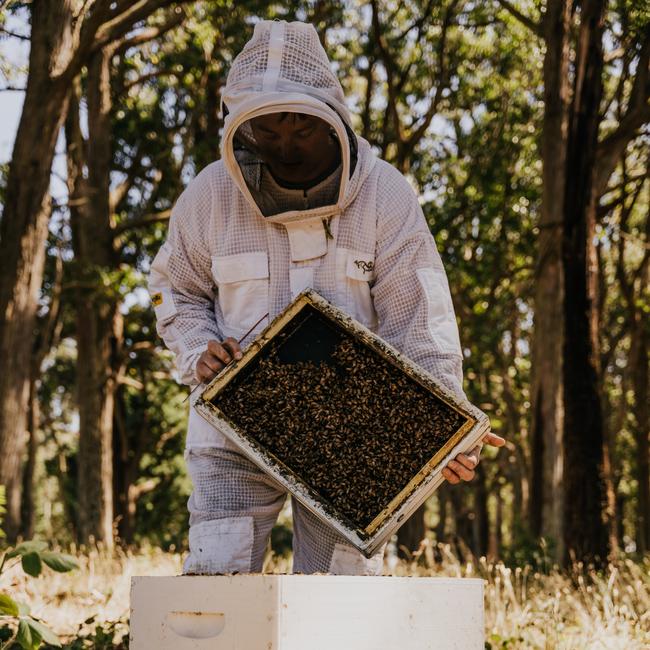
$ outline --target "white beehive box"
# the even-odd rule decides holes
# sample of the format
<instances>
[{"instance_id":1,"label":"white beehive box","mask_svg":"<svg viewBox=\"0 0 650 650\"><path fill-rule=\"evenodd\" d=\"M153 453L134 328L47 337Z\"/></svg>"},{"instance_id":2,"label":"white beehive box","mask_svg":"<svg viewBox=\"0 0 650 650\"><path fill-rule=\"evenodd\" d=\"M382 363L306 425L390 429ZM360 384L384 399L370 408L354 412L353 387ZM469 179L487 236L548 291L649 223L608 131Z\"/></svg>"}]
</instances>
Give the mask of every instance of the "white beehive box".
<instances>
[{"instance_id":1,"label":"white beehive box","mask_svg":"<svg viewBox=\"0 0 650 650\"><path fill-rule=\"evenodd\" d=\"M257 575L154 577L133 577L131 590L130 649L135 650L390 650L479 650L484 649L483 580L474 579L300 575Z\"/></svg>"}]
</instances>

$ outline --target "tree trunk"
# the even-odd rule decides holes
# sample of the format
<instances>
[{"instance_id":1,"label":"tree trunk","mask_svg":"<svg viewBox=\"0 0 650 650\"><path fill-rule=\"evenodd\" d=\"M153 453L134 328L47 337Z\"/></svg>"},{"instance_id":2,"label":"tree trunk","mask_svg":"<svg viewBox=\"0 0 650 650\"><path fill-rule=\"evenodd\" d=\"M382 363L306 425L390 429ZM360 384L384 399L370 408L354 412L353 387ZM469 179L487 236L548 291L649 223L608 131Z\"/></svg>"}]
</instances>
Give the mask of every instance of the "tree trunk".
<instances>
[{"instance_id":1,"label":"tree trunk","mask_svg":"<svg viewBox=\"0 0 650 650\"><path fill-rule=\"evenodd\" d=\"M637 527L637 551L642 554L646 553L650 548L650 474L649 470L650 452L649 446L650 426L650 402L648 370L649 359L648 352L648 347L642 314L637 311L635 321L633 326L630 361L634 391L634 414L636 422L638 500ZM646 272L640 277L647 282L647 265Z\"/></svg>"},{"instance_id":2,"label":"tree trunk","mask_svg":"<svg viewBox=\"0 0 650 650\"><path fill-rule=\"evenodd\" d=\"M476 471L476 476L474 482L474 493L473 532L473 546L472 550L477 557L484 556L487 554L489 539L489 520L487 503L488 497L485 473L483 464L479 464Z\"/></svg>"},{"instance_id":3,"label":"tree trunk","mask_svg":"<svg viewBox=\"0 0 650 650\"><path fill-rule=\"evenodd\" d=\"M419 548L422 541L426 537L425 521L426 503L417 509L407 521L399 529L397 533L397 540L398 556L403 559L409 559Z\"/></svg>"},{"instance_id":4,"label":"tree trunk","mask_svg":"<svg viewBox=\"0 0 650 650\"><path fill-rule=\"evenodd\" d=\"M565 405L564 440L565 466L572 470L565 473L564 540L567 553L573 552L578 559L605 561L608 552L607 531L602 517L605 494L603 476L603 426L599 390L598 347L594 316L597 310L594 234L597 197L595 186L595 165L603 68L602 35L604 16L604 0L589 0L581 4L581 21L576 62L574 89L567 153L563 245L563 264L565 275L564 315L565 325L563 388Z\"/></svg>"},{"instance_id":5,"label":"tree trunk","mask_svg":"<svg viewBox=\"0 0 650 650\"><path fill-rule=\"evenodd\" d=\"M14 539L19 529L23 457L28 439L26 434L30 376L30 367L38 294L42 281L50 206L49 188L51 167L56 141L67 107L67 86L57 77L72 55L71 26L71 2L41 2L32 3L32 30L28 77L24 103L8 173L3 217L0 226L0 257L3 271L0 275L0 425L0 483L7 487L7 512L4 526L10 541Z\"/></svg>"},{"instance_id":6,"label":"tree trunk","mask_svg":"<svg viewBox=\"0 0 650 650\"><path fill-rule=\"evenodd\" d=\"M93 537L112 547L113 539L113 419L116 372L122 345L122 321L117 294L110 280L110 273L117 269L117 257L114 250L110 218L109 195L110 170L112 159L111 134L110 64L113 48L107 45L91 57L88 65L87 94L89 140L85 147L79 127L77 100L73 103L67 125L68 144L75 208L70 210L74 251L80 279L75 295L77 322L77 401L79 409L80 431L78 466L79 509L78 514L78 534L81 542ZM87 182L81 175L85 160L88 171ZM107 287L102 280L102 273L109 276Z\"/></svg>"},{"instance_id":7,"label":"tree trunk","mask_svg":"<svg viewBox=\"0 0 650 650\"><path fill-rule=\"evenodd\" d=\"M24 539L30 539L34 536L35 508L36 470L40 436L40 407L37 394L37 376L33 374L30 381L29 403L27 422L27 426L29 438L27 454L27 460L24 467L23 478L23 489L21 497L21 516L19 534Z\"/></svg>"},{"instance_id":8,"label":"tree trunk","mask_svg":"<svg viewBox=\"0 0 650 650\"><path fill-rule=\"evenodd\" d=\"M532 534L553 540L559 558L562 554L562 487L563 465L562 429L563 425L562 362L563 319L562 315L563 285L561 247L561 219L564 190L564 174L557 171L565 169L566 155L569 49L569 31L571 15L571 3L567 0L549 0L543 25L546 50L544 61L544 98L545 104L541 150L543 165L543 187L535 281L534 316L534 332L532 346L531 427L532 451L529 519Z\"/></svg>"},{"instance_id":9,"label":"tree trunk","mask_svg":"<svg viewBox=\"0 0 650 650\"><path fill-rule=\"evenodd\" d=\"M444 540L446 535L447 513L447 507L448 499L446 486L443 485L437 490L436 495L438 502L438 512L439 514L437 523L434 530L436 544L442 543Z\"/></svg>"}]
</instances>

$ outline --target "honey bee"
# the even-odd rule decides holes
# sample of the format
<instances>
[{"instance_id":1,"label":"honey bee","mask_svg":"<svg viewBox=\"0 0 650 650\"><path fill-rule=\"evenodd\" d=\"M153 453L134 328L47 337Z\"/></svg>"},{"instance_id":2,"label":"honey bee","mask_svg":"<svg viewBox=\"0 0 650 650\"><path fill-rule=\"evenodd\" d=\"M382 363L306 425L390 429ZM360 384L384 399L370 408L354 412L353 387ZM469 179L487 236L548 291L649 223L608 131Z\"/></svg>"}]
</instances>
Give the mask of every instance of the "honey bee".
<instances>
[{"instance_id":1,"label":"honey bee","mask_svg":"<svg viewBox=\"0 0 650 650\"><path fill-rule=\"evenodd\" d=\"M465 422L465 417L433 393L425 389L398 366L341 327L341 338L327 361L281 361L275 344L241 377L236 376L214 399L214 403L235 426L239 434L280 461L290 474L309 489L327 508L332 515L358 529L365 529L407 485Z\"/></svg>"}]
</instances>

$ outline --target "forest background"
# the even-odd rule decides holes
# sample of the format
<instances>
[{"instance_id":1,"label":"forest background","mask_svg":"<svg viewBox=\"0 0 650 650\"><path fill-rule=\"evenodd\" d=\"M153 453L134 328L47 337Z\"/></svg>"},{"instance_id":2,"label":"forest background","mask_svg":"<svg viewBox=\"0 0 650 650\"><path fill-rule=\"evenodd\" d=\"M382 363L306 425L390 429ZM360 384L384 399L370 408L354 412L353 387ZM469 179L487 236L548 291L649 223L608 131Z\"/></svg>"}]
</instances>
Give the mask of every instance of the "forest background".
<instances>
[{"instance_id":1,"label":"forest background","mask_svg":"<svg viewBox=\"0 0 650 650\"><path fill-rule=\"evenodd\" d=\"M449 544L456 554L539 567L578 560L600 564L618 557L641 562L650 549L650 478L649 474L650 212L650 10L646 0L487 0L296 2L39 1L1 3L2 91L24 97L12 155L0 169L0 483L6 491L5 544L38 536L62 544L101 542L104 549L154 547L173 552L186 549L188 481L182 458L188 390L174 380L172 359L157 335L145 282L150 262L164 240L171 206L192 177L219 156L220 96L231 60L250 37L255 21L265 18L299 19L314 23L347 95L356 131L410 179L417 193L447 270L463 346L466 394L491 418L492 430L509 440L500 454L485 453L474 482L459 487L443 485L401 530L396 546L405 558L422 552L422 542ZM273 551L280 557L290 549L290 523L284 518L273 533ZM29 49L29 66L16 66L7 48Z\"/></svg>"}]
</instances>

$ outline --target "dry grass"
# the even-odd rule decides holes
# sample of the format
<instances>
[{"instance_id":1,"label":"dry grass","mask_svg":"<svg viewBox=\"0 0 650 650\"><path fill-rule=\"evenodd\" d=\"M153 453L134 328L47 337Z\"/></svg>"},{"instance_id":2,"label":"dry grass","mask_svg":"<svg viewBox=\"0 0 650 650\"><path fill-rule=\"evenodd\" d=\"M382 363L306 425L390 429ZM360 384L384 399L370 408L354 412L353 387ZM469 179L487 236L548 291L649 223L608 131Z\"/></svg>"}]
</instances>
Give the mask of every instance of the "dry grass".
<instances>
[{"instance_id":1,"label":"dry grass","mask_svg":"<svg viewBox=\"0 0 650 650\"><path fill-rule=\"evenodd\" d=\"M597 572L578 563L570 573L561 571L556 567L546 573L537 572L530 566L512 569L499 562L489 562L484 558L462 562L451 551L449 546L440 544L436 549L439 562L434 561L434 548L425 545L418 559L410 564L397 562L392 571L393 575L408 575L464 577L480 577L486 581L485 602L486 640L491 648L538 650L643 650L650 648L650 558L639 564L627 559L609 565L605 571Z\"/></svg>"},{"instance_id":2,"label":"dry grass","mask_svg":"<svg viewBox=\"0 0 650 650\"><path fill-rule=\"evenodd\" d=\"M572 575L555 570L543 575L530 567L513 569L481 559L477 561L460 561L445 544L435 549L426 545L411 563L387 559L386 572L400 576L409 575L467 577L483 577L486 581L486 638L492 648L574 650L582 649L639 650L650 647L650 560L640 565L627 559L611 565L602 574L577 565ZM85 631L102 621L123 621L118 627L118 636L125 631L128 614L130 579L132 575L175 575L181 571L181 556L147 548L137 553L118 551L112 555L95 548L86 553L71 551L80 559L81 569L70 574L56 574L47 570L39 579L25 578L17 567L2 576L0 590L7 590L18 599L30 603L34 614L41 618L60 634L68 638ZM269 572L284 572L288 568L286 560L269 558L265 568Z\"/></svg>"}]
</instances>

